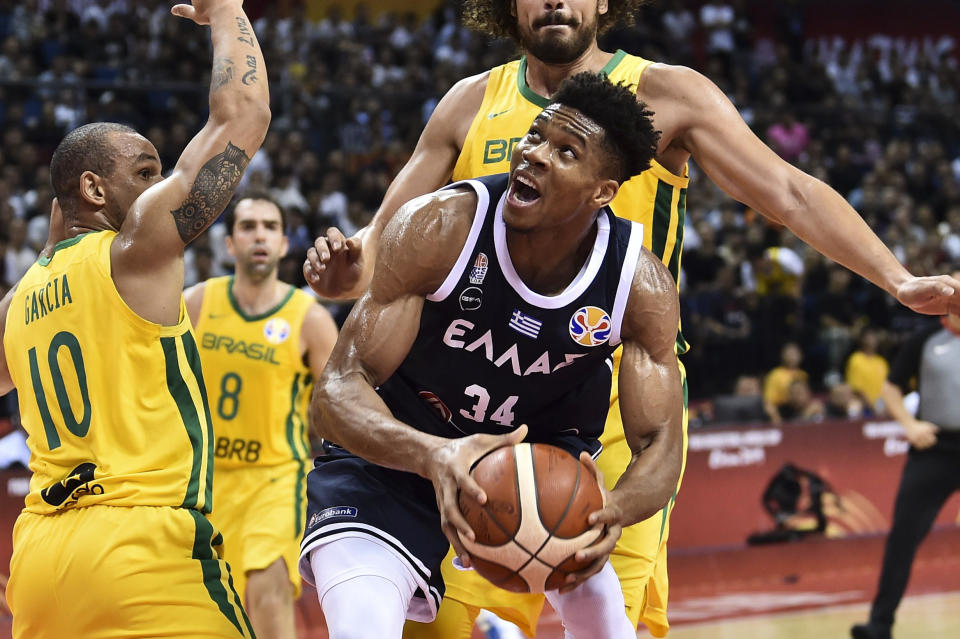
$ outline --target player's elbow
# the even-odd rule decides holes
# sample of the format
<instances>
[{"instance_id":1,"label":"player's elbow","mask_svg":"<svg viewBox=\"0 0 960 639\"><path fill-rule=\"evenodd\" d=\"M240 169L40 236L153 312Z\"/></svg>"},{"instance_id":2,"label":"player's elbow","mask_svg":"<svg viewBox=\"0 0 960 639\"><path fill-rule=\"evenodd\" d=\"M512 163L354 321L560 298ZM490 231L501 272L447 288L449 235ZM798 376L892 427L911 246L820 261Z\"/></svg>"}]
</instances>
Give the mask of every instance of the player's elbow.
<instances>
[{"instance_id":1,"label":"player's elbow","mask_svg":"<svg viewBox=\"0 0 960 639\"><path fill-rule=\"evenodd\" d=\"M767 208L768 217L779 223L791 228L801 218L807 215L815 198L815 192L817 188L825 188L825 184L813 177L790 166L790 174L784 182L783 188L775 189L771 204Z\"/></svg>"},{"instance_id":2,"label":"player's elbow","mask_svg":"<svg viewBox=\"0 0 960 639\"><path fill-rule=\"evenodd\" d=\"M214 123L223 127L237 132L247 138L256 141L258 146L265 137L271 121L272 116L269 101L256 98L252 96L240 96L233 100L224 101L212 107L210 113L210 120Z\"/></svg>"}]
</instances>

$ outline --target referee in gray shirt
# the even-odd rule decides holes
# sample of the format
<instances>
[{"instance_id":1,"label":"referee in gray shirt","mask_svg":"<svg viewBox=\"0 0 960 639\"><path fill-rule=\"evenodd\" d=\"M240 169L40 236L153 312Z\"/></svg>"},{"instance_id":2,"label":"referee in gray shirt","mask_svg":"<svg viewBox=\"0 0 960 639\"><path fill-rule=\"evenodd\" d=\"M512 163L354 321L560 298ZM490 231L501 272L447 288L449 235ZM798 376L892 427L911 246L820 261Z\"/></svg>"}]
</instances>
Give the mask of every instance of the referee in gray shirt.
<instances>
[{"instance_id":1,"label":"referee in gray shirt","mask_svg":"<svg viewBox=\"0 0 960 639\"><path fill-rule=\"evenodd\" d=\"M940 323L910 338L898 353L882 391L882 396L890 414L902 424L911 447L904 468L895 503L892 528L887 539L877 594L872 604L869 623L854 626L850 632L855 639L890 639L895 612L905 591L917 548L930 530L939 512L953 492L960 490L960 315L947 315ZM914 379L919 396L917 417L911 416L904 406L903 394L910 391Z\"/></svg>"}]
</instances>

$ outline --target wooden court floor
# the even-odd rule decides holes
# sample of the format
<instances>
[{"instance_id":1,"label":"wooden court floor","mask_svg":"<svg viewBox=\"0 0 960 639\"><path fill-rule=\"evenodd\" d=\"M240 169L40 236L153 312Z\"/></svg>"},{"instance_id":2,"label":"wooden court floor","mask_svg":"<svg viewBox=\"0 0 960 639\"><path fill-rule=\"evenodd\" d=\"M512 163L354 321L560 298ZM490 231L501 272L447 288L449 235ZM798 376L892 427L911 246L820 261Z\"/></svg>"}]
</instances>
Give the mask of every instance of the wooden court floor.
<instances>
[{"instance_id":1,"label":"wooden court floor","mask_svg":"<svg viewBox=\"0 0 960 639\"><path fill-rule=\"evenodd\" d=\"M685 625L673 629L667 636L671 639L838 639L848 638L851 625L864 621L868 613L868 605L862 603L828 608ZM960 638L960 592L920 595L906 598L900 606L894 631L894 639L945 639ZM649 637L645 632L639 637Z\"/></svg>"}]
</instances>

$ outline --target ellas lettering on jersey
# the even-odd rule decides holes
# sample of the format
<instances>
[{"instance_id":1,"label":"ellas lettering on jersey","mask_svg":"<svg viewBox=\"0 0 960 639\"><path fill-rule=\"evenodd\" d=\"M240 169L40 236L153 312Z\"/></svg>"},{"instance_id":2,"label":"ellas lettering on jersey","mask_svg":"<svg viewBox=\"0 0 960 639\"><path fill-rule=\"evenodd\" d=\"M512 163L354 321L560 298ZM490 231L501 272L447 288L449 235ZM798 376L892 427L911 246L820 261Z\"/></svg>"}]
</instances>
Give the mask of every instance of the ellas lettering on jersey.
<instances>
[{"instance_id":1,"label":"ellas lettering on jersey","mask_svg":"<svg viewBox=\"0 0 960 639\"><path fill-rule=\"evenodd\" d=\"M538 373L548 375L571 364L578 358L585 356L585 353L574 353L556 354L551 358L549 351L545 351L531 363L524 368L519 360L518 346L515 342L502 352L495 349L492 332L488 330L476 338L468 333L476 327L474 323L461 318L453 320L445 331L442 342L447 346L454 349L462 349L468 352L480 351L484 358L499 368L509 363L509 369L517 376L526 376Z\"/></svg>"}]
</instances>

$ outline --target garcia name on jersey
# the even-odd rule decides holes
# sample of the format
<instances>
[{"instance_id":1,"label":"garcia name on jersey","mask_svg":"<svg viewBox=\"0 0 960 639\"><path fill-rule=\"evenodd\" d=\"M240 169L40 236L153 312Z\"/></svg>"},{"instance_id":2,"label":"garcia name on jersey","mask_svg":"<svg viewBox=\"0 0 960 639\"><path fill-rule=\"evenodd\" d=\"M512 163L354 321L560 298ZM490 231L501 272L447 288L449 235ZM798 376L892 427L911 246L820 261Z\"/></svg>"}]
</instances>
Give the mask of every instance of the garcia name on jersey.
<instances>
[{"instance_id":1,"label":"garcia name on jersey","mask_svg":"<svg viewBox=\"0 0 960 639\"><path fill-rule=\"evenodd\" d=\"M448 188L468 186L476 191L478 204L470 232L454 266L438 290L427 296L422 312L420 330L404 362L377 390L397 418L424 432L451 438L477 433L504 434L526 423L529 428L528 441L553 443L575 453L584 450L596 455L608 408L612 369L611 355L620 343L621 325L643 240L643 225L618 218L606 207L599 212L593 249L576 278L559 295L545 296L530 290L519 277L510 259L502 213L509 176L504 174L451 184Z\"/></svg>"}]
</instances>

